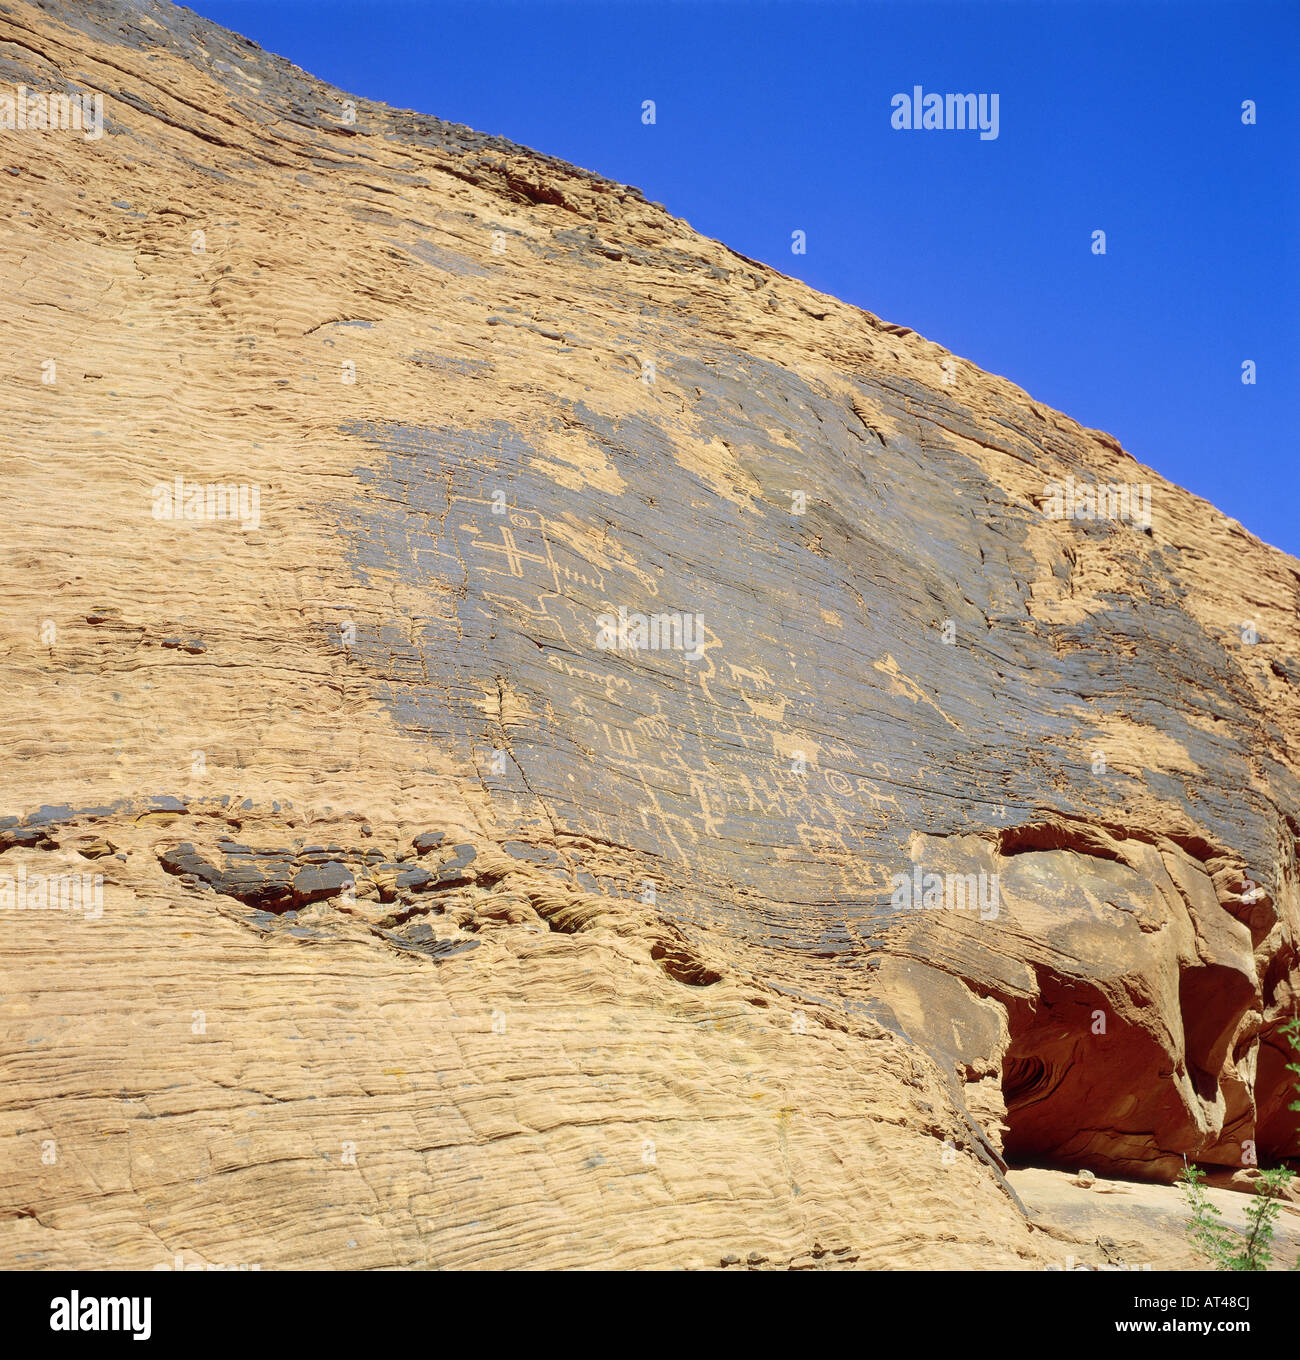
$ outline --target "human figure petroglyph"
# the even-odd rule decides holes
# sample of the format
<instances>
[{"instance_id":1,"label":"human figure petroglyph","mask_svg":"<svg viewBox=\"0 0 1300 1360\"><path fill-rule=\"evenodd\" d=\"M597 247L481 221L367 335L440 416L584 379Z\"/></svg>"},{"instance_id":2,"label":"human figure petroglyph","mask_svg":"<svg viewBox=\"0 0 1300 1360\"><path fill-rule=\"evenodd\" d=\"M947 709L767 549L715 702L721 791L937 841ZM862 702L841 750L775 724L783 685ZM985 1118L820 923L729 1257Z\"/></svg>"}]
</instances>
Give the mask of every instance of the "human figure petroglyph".
<instances>
[{"instance_id":1,"label":"human figure petroglyph","mask_svg":"<svg viewBox=\"0 0 1300 1360\"><path fill-rule=\"evenodd\" d=\"M709 786L702 777L692 777L689 782L689 788L698 800L705 834L711 836L722 836L722 819L711 812L709 806Z\"/></svg>"},{"instance_id":2,"label":"human figure petroglyph","mask_svg":"<svg viewBox=\"0 0 1300 1360\"><path fill-rule=\"evenodd\" d=\"M659 804L658 796L646 781L645 772L640 770L640 784L648 804L638 810L643 829L652 833L652 820L657 820L684 865L690 869L691 860L674 833L672 823L676 822L682 827L693 844L699 845L699 833L689 820L676 814L666 813Z\"/></svg>"},{"instance_id":3,"label":"human figure petroglyph","mask_svg":"<svg viewBox=\"0 0 1300 1360\"><path fill-rule=\"evenodd\" d=\"M746 812L756 812L764 818L790 819L799 810L798 805L786 790L771 786L763 775L756 775L753 781L742 768L734 772L747 797ZM763 795L773 801L763 802Z\"/></svg>"},{"instance_id":4,"label":"human figure petroglyph","mask_svg":"<svg viewBox=\"0 0 1300 1360\"><path fill-rule=\"evenodd\" d=\"M700 659L691 663L692 676L696 681L705 697L712 706L716 702L709 687L709 681L717 676L717 665L707 653L722 646L722 642L707 625L701 622L700 632L703 637L697 643L695 650L699 653Z\"/></svg>"}]
</instances>

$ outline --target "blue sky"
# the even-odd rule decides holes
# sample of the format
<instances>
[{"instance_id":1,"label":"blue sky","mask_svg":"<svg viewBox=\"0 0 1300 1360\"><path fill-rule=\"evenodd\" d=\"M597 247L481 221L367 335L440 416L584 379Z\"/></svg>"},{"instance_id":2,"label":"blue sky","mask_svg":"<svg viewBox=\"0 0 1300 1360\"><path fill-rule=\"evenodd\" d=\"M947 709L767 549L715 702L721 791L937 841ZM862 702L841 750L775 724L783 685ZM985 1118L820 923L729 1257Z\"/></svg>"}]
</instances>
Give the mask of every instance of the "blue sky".
<instances>
[{"instance_id":1,"label":"blue sky","mask_svg":"<svg viewBox=\"0 0 1300 1360\"><path fill-rule=\"evenodd\" d=\"M931 3L926 0L372 0L196 0L190 7L347 90L495 133L637 187L705 234L944 345L1084 423L1111 432L1141 461L1214 502L1264 539L1300 556L1300 3L1055 0ZM890 99L918 84L927 92L997 92L1000 133L894 130ZM790 253L793 230L807 232L807 254ZM1257 103L1256 125L1242 125L1242 100ZM1258 365L1255 386L1241 383L1243 360ZM1106 231L1106 256L1092 253L1092 232ZM656 124L642 124L644 99L656 101Z\"/></svg>"}]
</instances>

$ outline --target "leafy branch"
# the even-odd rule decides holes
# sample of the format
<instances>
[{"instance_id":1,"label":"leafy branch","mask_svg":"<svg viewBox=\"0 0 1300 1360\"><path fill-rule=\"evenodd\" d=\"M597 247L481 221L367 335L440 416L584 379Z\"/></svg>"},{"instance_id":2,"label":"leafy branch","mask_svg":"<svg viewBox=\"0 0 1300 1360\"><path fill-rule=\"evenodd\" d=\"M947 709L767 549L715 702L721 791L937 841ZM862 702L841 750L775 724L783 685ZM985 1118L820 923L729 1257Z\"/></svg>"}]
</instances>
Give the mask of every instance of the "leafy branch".
<instances>
[{"instance_id":1,"label":"leafy branch","mask_svg":"<svg viewBox=\"0 0 1300 1360\"><path fill-rule=\"evenodd\" d=\"M1218 1269L1238 1271L1266 1271L1271 1264L1277 1222L1281 1212L1281 1202L1295 1177L1293 1172L1280 1168L1261 1172L1256 1183L1256 1192L1245 1211L1247 1230L1244 1235L1224 1224L1220 1210L1209 1199L1205 1186L1205 1173L1184 1158L1184 1167L1178 1178L1192 1213L1188 1229L1192 1246ZM1300 1112L1300 1016L1295 1016L1280 1026L1280 1031L1290 1043L1295 1060L1286 1063L1298 1098L1290 1103L1289 1109ZM1299 1256L1293 1269L1300 1270Z\"/></svg>"}]
</instances>

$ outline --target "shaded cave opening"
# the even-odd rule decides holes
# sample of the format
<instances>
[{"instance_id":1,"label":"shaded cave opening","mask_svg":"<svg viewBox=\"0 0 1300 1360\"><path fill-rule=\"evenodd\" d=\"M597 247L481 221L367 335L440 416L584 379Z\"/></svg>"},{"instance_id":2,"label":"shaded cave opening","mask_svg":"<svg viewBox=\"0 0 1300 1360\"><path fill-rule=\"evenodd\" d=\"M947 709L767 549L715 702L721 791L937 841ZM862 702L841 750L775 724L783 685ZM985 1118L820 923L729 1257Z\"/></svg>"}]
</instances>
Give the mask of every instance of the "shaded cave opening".
<instances>
[{"instance_id":1,"label":"shaded cave opening","mask_svg":"<svg viewBox=\"0 0 1300 1360\"><path fill-rule=\"evenodd\" d=\"M1255 1004L1254 989L1241 973L1225 967L1203 966L1183 971L1178 985L1185 1058L1175 1062L1155 1027L1124 1020L1099 985L1040 971L1038 997L1005 999L1010 1036L1001 1074L1006 1111L1003 1150L1008 1166L1092 1172L1112 1178L1172 1182L1182 1169L1184 1156L1215 1178L1251 1167L1300 1166L1300 1115L1290 1111L1287 1061L1298 1061L1279 1035L1242 1023ZM1223 1125L1220 1133L1206 1135L1205 1111L1217 1107ZM1257 1035L1259 1040L1254 1087L1237 1074L1250 1070L1249 1055ZM1134 997L1154 1013L1154 998Z\"/></svg>"}]
</instances>

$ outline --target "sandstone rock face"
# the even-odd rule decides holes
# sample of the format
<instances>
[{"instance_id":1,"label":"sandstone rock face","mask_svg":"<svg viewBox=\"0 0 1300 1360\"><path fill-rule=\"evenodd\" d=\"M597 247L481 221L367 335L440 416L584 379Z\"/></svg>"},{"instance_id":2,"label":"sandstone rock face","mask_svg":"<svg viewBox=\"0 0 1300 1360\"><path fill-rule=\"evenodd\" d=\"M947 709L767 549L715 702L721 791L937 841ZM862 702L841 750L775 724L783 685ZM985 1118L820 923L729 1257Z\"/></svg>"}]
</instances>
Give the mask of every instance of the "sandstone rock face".
<instances>
[{"instance_id":1,"label":"sandstone rock face","mask_svg":"<svg viewBox=\"0 0 1300 1360\"><path fill-rule=\"evenodd\" d=\"M1030 1266L1097 1253L1095 1223L1026 1204L1008 1162L1167 1182L1186 1157L1227 1173L1300 1155L1279 1025L1296 1010L1300 919L1300 565L1075 422L925 340L732 253L632 190L494 138L351 97L183 10L147 0L0 6L0 89L101 94L104 129L0 132L0 176L9 204L0 275L11 336L0 394L5 429L3 902L0 1261L9 1266L145 1266L172 1261L275 1266ZM1053 518L1052 487L1149 486L1150 514ZM1148 1261L1186 1260L1178 1230L1152 1224Z\"/></svg>"}]
</instances>

